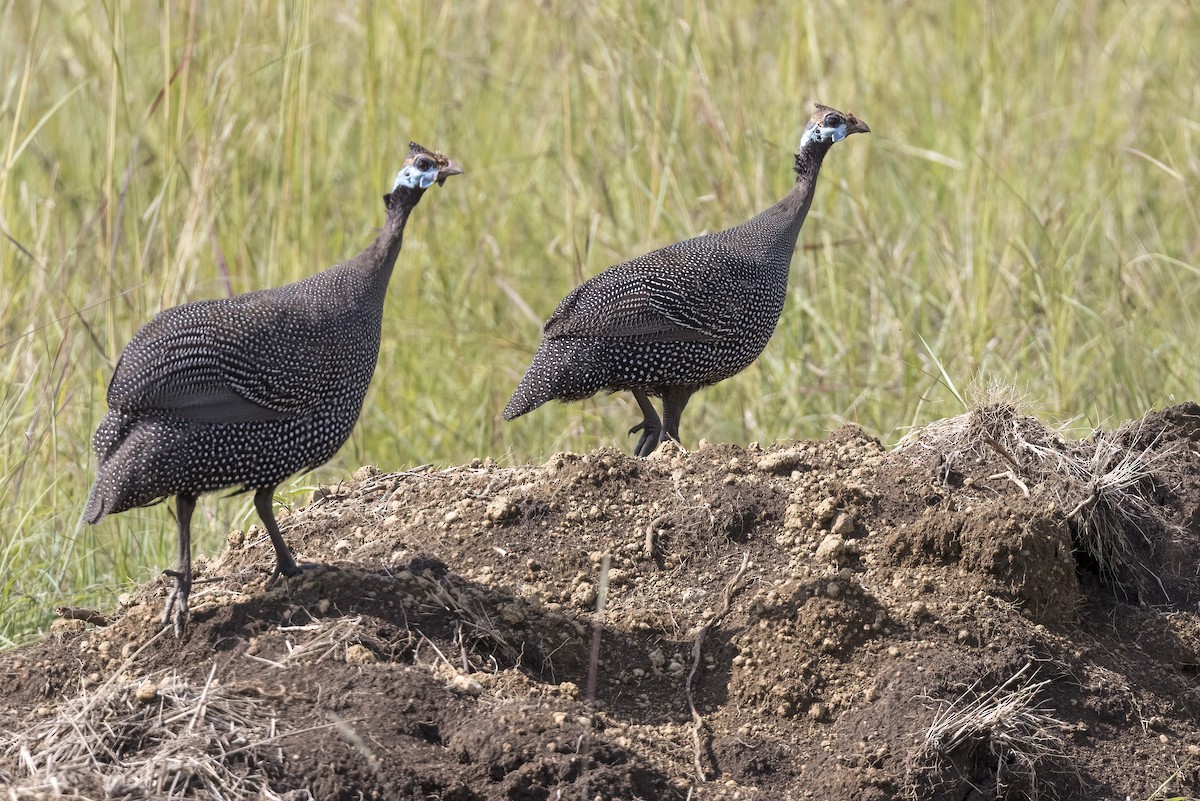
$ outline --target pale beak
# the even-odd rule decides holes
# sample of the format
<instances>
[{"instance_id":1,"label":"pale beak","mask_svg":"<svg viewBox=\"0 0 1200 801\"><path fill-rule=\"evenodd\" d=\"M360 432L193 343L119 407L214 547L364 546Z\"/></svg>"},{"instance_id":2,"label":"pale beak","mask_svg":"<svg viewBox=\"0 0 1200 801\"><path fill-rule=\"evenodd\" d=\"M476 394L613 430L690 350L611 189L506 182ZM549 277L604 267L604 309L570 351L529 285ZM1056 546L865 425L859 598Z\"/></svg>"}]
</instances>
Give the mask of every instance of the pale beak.
<instances>
[{"instance_id":1,"label":"pale beak","mask_svg":"<svg viewBox=\"0 0 1200 801\"><path fill-rule=\"evenodd\" d=\"M439 186L444 184L445 180L449 177L455 175L460 175L464 172L461 166L455 160L450 160L448 164L439 171L437 179Z\"/></svg>"},{"instance_id":2,"label":"pale beak","mask_svg":"<svg viewBox=\"0 0 1200 801\"><path fill-rule=\"evenodd\" d=\"M847 134L858 133L870 133L870 129L865 122L854 117L853 120L847 127Z\"/></svg>"}]
</instances>

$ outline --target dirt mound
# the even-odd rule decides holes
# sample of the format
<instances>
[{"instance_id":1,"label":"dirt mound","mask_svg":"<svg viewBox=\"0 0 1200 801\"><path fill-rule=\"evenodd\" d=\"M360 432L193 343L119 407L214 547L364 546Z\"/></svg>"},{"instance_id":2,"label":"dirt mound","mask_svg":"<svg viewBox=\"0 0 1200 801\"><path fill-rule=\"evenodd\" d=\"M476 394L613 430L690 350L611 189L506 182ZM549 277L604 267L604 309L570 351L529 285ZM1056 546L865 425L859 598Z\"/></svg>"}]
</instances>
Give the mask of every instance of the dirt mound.
<instances>
[{"instance_id":1,"label":"dirt mound","mask_svg":"<svg viewBox=\"0 0 1200 801\"><path fill-rule=\"evenodd\" d=\"M488 461L450 469L386 474L364 467L347 483L318 490L310 507L280 519L299 560L322 564L284 586L264 586L274 556L262 531L234 532L224 553L199 563L192 622L180 641L157 625L166 582L150 584L97 627L72 619L36 645L0 655L0 777L12 796L480 799L856 798L860 799L1163 798L1200 793L1200 474L1197 470L1200 407L1186 404L1077 443L1006 406L992 406L925 428L890 452L855 427L840 429L826 443L798 442L765 449L707 445L688 455L671 448L642 461L611 451L555 455L542 465L498 467Z\"/></svg>"}]
</instances>

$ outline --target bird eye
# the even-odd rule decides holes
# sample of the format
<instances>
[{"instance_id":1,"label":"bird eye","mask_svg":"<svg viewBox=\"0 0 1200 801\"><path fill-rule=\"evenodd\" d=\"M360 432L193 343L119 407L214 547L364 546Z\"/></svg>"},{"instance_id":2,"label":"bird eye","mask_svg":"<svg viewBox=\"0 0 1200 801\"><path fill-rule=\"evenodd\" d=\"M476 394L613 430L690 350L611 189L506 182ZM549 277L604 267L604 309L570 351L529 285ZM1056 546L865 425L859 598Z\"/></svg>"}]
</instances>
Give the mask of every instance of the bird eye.
<instances>
[{"instance_id":1,"label":"bird eye","mask_svg":"<svg viewBox=\"0 0 1200 801\"><path fill-rule=\"evenodd\" d=\"M422 157L414 162L414 166L421 172L425 172L429 170L433 167L432 161L427 158Z\"/></svg>"},{"instance_id":2,"label":"bird eye","mask_svg":"<svg viewBox=\"0 0 1200 801\"><path fill-rule=\"evenodd\" d=\"M841 116L835 113L829 113L824 119L823 126L829 128L836 128L842 126L845 121Z\"/></svg>"}]
</instances>

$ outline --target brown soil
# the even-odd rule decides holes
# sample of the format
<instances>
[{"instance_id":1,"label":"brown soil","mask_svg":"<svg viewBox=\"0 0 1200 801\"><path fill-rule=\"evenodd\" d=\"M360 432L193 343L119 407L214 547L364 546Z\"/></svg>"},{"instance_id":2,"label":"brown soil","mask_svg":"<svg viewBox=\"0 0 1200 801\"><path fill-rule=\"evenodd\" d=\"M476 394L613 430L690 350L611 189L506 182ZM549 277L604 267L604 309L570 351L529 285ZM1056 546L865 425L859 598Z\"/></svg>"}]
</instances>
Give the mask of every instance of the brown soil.
<instances>
[{"instance_id":1,"label":"brown soil","mask_svg":"<svg viewBox=\"0 0 1200 801\"><path fill-rule=\"evenodd\" d=\"M1035 420L998 405L928 427L890 452L856 428L842 428L824 442L799 442L765 449L706 444L686 455L673 447L642 461L612 450L554 456L541 466L497 467L488 460L457 468L387 474L363 467L350 482L320 490L309 507L281 519L297 558L323 565L287 583L265 587L274 555L260 530L232 533L228 550L198 566L192 621L179 641L157 624L166 580L142 588L102 627L66 620L39 643L0 656L0 776L11 796L398 799L813 799L1166 798L1200 794L1200 407L1185 404L1080 442L1063 440ZM604 616L594 613L606 555L611 555Z\"/></svg>"}]
</instances>

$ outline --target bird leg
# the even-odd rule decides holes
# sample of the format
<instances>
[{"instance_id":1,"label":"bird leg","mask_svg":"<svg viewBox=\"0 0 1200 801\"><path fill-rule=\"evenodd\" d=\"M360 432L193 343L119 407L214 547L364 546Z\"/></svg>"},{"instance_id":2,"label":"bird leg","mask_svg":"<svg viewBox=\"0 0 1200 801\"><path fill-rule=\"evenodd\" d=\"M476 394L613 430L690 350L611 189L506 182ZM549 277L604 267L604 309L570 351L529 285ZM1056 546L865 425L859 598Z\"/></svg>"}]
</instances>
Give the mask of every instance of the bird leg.
<instances>
[{"instance_id":1,"label":"bird leg","mask_svg":"<svg viewBox=\"0 0 1200 801\"><path fill-rule=\"evenodd\" d=\"M669 387L663 394L663 418L664 422L663 431L660 442L670 439L681 445L679 429L682 413L694 391L692 387Z\"/></svg>"},{"instance_id":2,"label":"bird leg","mask_svg":"<svg viewBox=\"0 0 1200 801\"><path fill-rule=\"evenodd\" d=\"M316 566L310 565L301 566L296 563L290 550L284 541L278 527L273 510L273 497L275 486L256 490L254 500L255 508L267 531L276 553L276 566L268 582L268 587L281 575L289 578L301 573L303 569Z\"/></svg>"},{"instance_id":3,"label":"bird leg","mask_svg":"<svg viewBox=\"0 0 1200 801\"><path fill-rule=\"evenodd\" d=\"M643 421L630 429L628 433L632 434L641 431L642 434L634 450L634 454L639 457L646 457L656 449L662 434L662 423L658 414L644 390L635 387L632 392L643 414Z\"/></svg>"},{"instance_id":4,"label":"bird leg","mask_svg":"<svg viewBox=\"0 0 1200 801\"><path fill-rule=\"evenodd\" d=\"M177 570L166 570L163 574L174 577L174 585L168 596L163 612L162 625L166 626L173 621L176 638L181 636L189 615L188 600L192 583L192 574L190 552L190 524L196 501L194 496L181 494L176 496L177 509L179 558Z\"/></svg>"}]
</instances>

